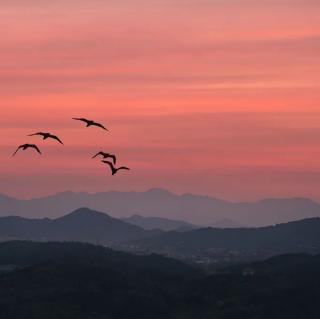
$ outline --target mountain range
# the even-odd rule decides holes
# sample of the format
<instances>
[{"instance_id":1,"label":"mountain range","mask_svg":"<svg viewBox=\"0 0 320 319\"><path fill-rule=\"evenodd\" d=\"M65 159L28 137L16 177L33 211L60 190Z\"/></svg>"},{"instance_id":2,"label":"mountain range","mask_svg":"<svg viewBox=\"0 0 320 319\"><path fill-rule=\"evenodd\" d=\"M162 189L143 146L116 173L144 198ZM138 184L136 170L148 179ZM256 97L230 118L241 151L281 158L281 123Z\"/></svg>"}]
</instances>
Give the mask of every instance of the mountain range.
<instances>
[{"instance_id":1,"label":"mountain range","mask_svg":"<svg viewBox=\"0 0 320 319\"><path fill-rule=\"evenodd\" d=\"M225 219L230 219L233 223L245 226L263 226L307 218L320 216L320 204L307 198L267 199L255 202L232 202L218 199L213 197L188 194L177 195L164 189L152 189L145 192L117 192L113 191L93 194L85 193L64 192L45 197L26 200L18 199L4 195L0 195L0 216L14 215L24 217L41 218L45 217L52 218L60 217L81 207L88 207L94 210L108 212L111 216L119 218L127 218L136 214L145 217L158 217L176 220L180 220L197 225L211 225Z\"/></svg>"},{"instance_id":2,"label":"mountain range","mask_svg":"<svg viewBox=\"0 0 320 319\"><path fill-rule=\"evenodd\" d=\"M187 255L200 254L215 254L224 251L229 251L234 255L245 254L249 252L254 255L261 251L267 252L270 256L280 254L301 252L320 253L320 218L311 218L278 225L258 228L244 228L228 229L206 228L198 229L182 233L174 231L159 234L147 239L143 239L137 240L134 244L142 250L148 250L168 254Z\"/></svg>"},{"instance_id":3,"label":"mountain range","mask_svg":"<svg viewBox=\"0 0 320 319\"><path fill-rule=\"evenodd\" d=\"M121 219L126 222L140 227L147 230L153 230L158 229L164 231L174 231L183 232L206 227L203 225L197 225L189 223L179 220L175 220L167 218L155 217L146 217L136 214L126 218ZM227 218L223 218L207 226L214 228L240 228L244 226L232 220Z\"/></svg>"},{"instance_id":4,"label":"mountain range","mask_svg":"<svg viewBox=\"0 0 320 319\"><path fill-rule=\"evenodd\" d=\"M193 225L193 224L178 220L174 220L166 218L154 217L144 217L136 214L126 218L121 219L126 222L140 227L147 230L153 230L157 229L165 231L171 231L173 230L181 232L188 231L193 229L200 228L200 226Z\"/></svg>"},{"instance_id":5,"label":"mountain range","mask_svg":"<svg viewBox=\"0 0 320 319\"><path fill-rule=\"evenodd\" d=\"M81 319L164 319L194 319L199 318L234 319L238 318L255 319L303 319L316 319L320 317L320 311L318 306L320 295L320 255L313 256L304 254L278 256L264 261L224 268L212 274L195 268L176 260L157 255L139 256L111 250L103 247L80 243L40 243L15 241L0 244L0 319L35 319L39 318L60 319L76 318Z\"/></svg>"},{"instance_id":6,"label":"mountain range","mask_svg":"<svg viewBox=\"0 0 320 319\"><path fill-rule=\"evenodd\" d=\"M306 219L273 226L254 228L231 228L221 229L209 227L183 231L162 231L158 229L147 230L122 220L111 217L104 213L85 208L80 208L62 217L54 219L31 219L12 216L0 218L0 241L21 240L28 240L44 242L55 241L83 242L115 247L126 250L144 253L154 252L179 258L197 261L202 257L206 257L221 261L227 256L231 263L248 260L257 260L278 254L299 252L320 253L320 218Z\"/></svg>"},{"instance_id":7,"label":"mountain range","mask_svg":"<svg viewBox=\"0 0 320 319\"><path fill-rule=\"evenodd\" d=\"M104 213L91 210L87 208L81 208L73 212L57 219L30 219L13 216L0 218L0 240L5 241L18 239L23 240L46 241L74 241L92 243L106 245L110 245L129 241L158 234L158 231L148 231L134 225L126 223L118 219L113 218Z\"/></svg>"}]
</instances>

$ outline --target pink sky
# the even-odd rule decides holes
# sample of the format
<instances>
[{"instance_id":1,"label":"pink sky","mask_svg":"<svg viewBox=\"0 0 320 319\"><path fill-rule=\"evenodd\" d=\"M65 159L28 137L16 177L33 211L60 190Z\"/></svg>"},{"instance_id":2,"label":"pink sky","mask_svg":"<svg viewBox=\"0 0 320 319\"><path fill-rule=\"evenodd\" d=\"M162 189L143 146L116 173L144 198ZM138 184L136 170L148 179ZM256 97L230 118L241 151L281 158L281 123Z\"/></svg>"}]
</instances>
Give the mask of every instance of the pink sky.
<instances>
[{"instance_id":1,"label":"pink sky","mask_svg":"<svg viewBox=\"0 0 320 319\"><path fill-rule=\"evenodd\" d=\"M315 0L229 0L139 0L135 1L69 0L2 0L0 6L0 93L1 99L0 192L22 197L39 196L65 190L96 192L110 190L143 190L153 187L165 187L178 193L189 192L204 194L235 200L249 200L272 196L307 196L320 199L320 2ZM132 167L132 171L111 177L104 166L89 157L101 148L119 155L119 163ZM111 134L96 129L87 129L70 118L78 116L92 118L109 126ZM45 142L26 135L41 130L58 134L67 146L61 146L52 141ZM27 142L36 142L45 154L41 157L31 151L21 153L11 159L12 153L18 145Z\"/></svg>"}]
</instances>

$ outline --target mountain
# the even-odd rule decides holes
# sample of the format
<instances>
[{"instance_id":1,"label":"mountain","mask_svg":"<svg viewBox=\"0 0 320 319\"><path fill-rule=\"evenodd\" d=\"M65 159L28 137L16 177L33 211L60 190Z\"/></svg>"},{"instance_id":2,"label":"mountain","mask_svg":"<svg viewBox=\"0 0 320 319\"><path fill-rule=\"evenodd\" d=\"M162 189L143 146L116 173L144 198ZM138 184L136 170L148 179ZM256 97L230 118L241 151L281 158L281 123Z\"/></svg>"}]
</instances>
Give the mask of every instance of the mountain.
<instances>
[{"instance_id":1,"label":"mountain","mask_svg":"<svg viewBox=\"0 0 320 319\"><path fill-rule=\"evenodd\" d=\"M224 218L215 222L210 225L209 226L213 228L241 228L244 226L228 218Z\"/></svg>"},{"instance_id":2,"label":"mountain","mask_svg":"<svg viewBox=\"0 0 320 319\"><path fill-rule=\"evenodd\" d=\"M104 213L93 211L87 208L81 208L65 216L55 219L28 219L20 217L4 217L0 218L0 241L16 239L43 241L77 241L93 243L99 243L107 245L150 236L154 234L155 232L145 230L139 227L111 217Z\"/></svg>"},{"instance_id":3,"label":"mountain","mask_svg":"<svg viewBox=\"0 0 320 319\"><path fill-rule=\"evenodd\" d=\"M184 285L197 276L197 271L182 262L157 255L139 256L118 252L98 246L78 243L48 243L8 242L0 245L0 319L35 319L39 318L62 319L76 318L81 319L114 319L118 318L125 319L173 318L173 312L178 311L181 304L180 297ZM6 269L2 274L1 269Z\"/></svg>"},{"instance_id":4,"label":"mountain","mask_svg":"<svg viewBox=\"0 0 320 319\"><path fill-rule=\"evenodd\" d=\"M141 239L133 243L141 249L163 253L168 253L182 255L202 254L206 253L210 254L220 253L223 251L229 251L234 255L238 255L245 254L249 252L258 256L258 251L264 251L272 255L274 255L291 252L320 252L320 218L312 218L273 226L258 228L248 228L226 229L209 228L199 229L182 233L172 231L155 236L147 240Z\"/></svg>"},{"instance_id":5,"label":"mountain","mask_svg":"<svg viewBox=\"0 0 320 319\"><path fill-rule=\"evenodd\" d=\"M60 319L76 318L81 319L153 319L193 319L200 318L233 319L237 318L256 319L300 319L304 318L315 319L320 318L320 311L318 306L320 295L320 256L300 255L284 255L261 262L242 265L209 275L178 261L156 255L144 256L137 256L87 244L73 243L48 243L10 242L0 244L0 269L7 269L0 274L0 319L35 319L39 318ZM251 270L249 275L245 275L245 269Z\"/></svg>"},{"instance_id":6,"label":"mountain","mask_svg":"<svg viewBox=\"0 0 320 319\"><path fill-rule=\"evenodd\" d=\"M80 207L86 207L99 211L108 211L113 217L124 218L138 213L142 216L167 218L177 220L182 220L195 225L210 225L226 218L242 225L251 226L263 226L307 218L320 216L320 204L308 199L300 198L278 199L270 199L249 203L235 203L217 199L212 197L189 194L178 195L162 189L152 189L145 192L106 192L93 194L65 192L45 197L27 200L15 199L4 195L0 197L0 216L7 216L12 215L24 217L40 218L44 217L53 218L60 217Z\"/></svg>"},{"instance_id":7,"label":"mountain","mask_svg":"<svg viewBox=\"0 0 320 319\"><path fill-rule=\"evenodd\" d=\"M128 218L123 218L122 220L126 222L140 227L147 230L159 229L165 231L169 231L174 230L182 232L187 231L194 229L199 228L199 226L196 226L190 223L189 223L182 221L169 219L165 218L155 217L145 217L135 214Z\"/></svg>"},{"instance_id":8,"label":"mountain","mask_svg":"<svg viewBox=\"0 0 320 319\"><path fill-rule=\"evenodd\" d=\"M113 266L118 268L145 269L163 271L174 274L191 274L196 272L194 268L180 261L154 254L142 256L121 252L105 247L88 243L72 242L36 242L16 240L0 243L0 265L5 265L28 266L36 264L57 261L69 260L73 261L81 259L86 263L94 263L99 264L107 263L108 267Z\"/></svg>"},{"instance_id":9,"label":"mountain","mask_svg":"<svg viewBox=\"0 0 320 319\"><path fill-rule=\"evenodd\" d=\"M118 219L113 218L106 214L86 208L82 208L64 216L54 219L30 219L12 216L0 218L0 241L21 240L30 240L43 242L54 241L73 241L91 243L117 247L125 250L142 252L152 252L166 255L195 262L214 263L218 266L258 260L279 254L297 252L320 253L320 218L307 219L278 225L258 228L202 228L181 232L180 230L164 232L158 229L147 230Z\"/></svg>"}]
</instances>

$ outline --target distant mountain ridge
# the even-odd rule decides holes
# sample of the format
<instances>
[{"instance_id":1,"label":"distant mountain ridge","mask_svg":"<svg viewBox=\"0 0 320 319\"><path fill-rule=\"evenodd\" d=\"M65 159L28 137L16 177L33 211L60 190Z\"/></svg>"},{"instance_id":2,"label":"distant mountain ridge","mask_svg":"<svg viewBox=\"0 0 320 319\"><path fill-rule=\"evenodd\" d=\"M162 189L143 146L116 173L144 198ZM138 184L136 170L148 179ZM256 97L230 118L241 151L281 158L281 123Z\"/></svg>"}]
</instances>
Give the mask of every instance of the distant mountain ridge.
<instances>
[{"instance_id":1,"label":"distant mountain ridge","mask_svg":"<svg viewBox=\"0 0 320 319\"><path fill-rule=\"evenodd\" d=\"M126 222L140 227L144 229L149 230L159 229L165 231L169 231L174 230L182 232L187 231L198 228L200 228L200 226L193 225L193 224L182 221L169 219L165 218L155 217L144 217L136 214L126 218L121 219Z\"/></svg>"},{"instance_id":2,"label":"distant mountain ridge","mask_svg":"<svg viewBox=\"0 0 320 319\"><path fill-rule=\"evenodd\" d=\"M106 245L124 242L150 236L158 232L148 231L136 226L111 217L104 213L93 211L87 208L81 208L71 213L56 219L29 219L13 216L0 218L0 241L17 240L52 241L75 241Z\"/></svg>"},{"instance_id":3,"label":"distant mountain ridge","mask_svg":"<svg viewBox=\"0 0 320 319\"><path fill-rule=\"evenodd\" d=\"M163 189L152 189L145 192L107 192L94 194L65 192L45 197L27 200L20 200L0 194L0 216L12 215L25 217L40 218L46 217L55 218L60 217L80 207L86 207L99 211L106 211L114 217L125 218L138 213L142 216L168 218L166 219L180 220L197 225L210 225L226 218L231 220L235 223L247 226L261 226L320 216L320 204L309 199L303 198L275 199L268 199L250 203L246 202L235 203L206 196L201 196L189 194L177 195Z\"/></svg>"},{"instance_id":4,"label":"distant mountain ridge","mask_svg":"<svg viewBox=\"0 0 320 319\"><path fill-rule=\"evenodd\" d=\"M245 226L239 223L235 222L232 220L228 218L224 218L222 219L217 221L207 226L214 228L242 228Z\"/></svg>"},{"instance_id":5,"label":"distant mountain ridge","mask_svg":"<svg viewBox=\"0 0 320 319\"><path fill-rule=\"evenodd\" d=\"M269 251L271 255L287 253L305 252L312 253L320 253L320 218L311 218L268 227L254 228L221 229L213 228L204 228L182 233L172 231L160 234L146 240L142 239L134 242L134 244L141 249L153 251L167 254L167 253L183 255L187 255L218 251L232 251L237 254L241 252Z\"/></svg>"},{"instance_id":6,"label":"distant mountain ridge","mask_svg":"<svg viewBox=\"0 0 320 319\"><path fill-rule=\"evenodd\" d=\"M225 255L243 257L248 256L250 260L257 260L261 258L286 253L306 252L311 253L320 253L320 218L313 218L265 227L255 228L201 228L182 232L176 231L147 230L119 219L113 218L104 213L85 208L81 208L57 219L28 219L14 216L0 217L0 241L29 240L42 242L57 241L82 242L117 247L125 250L141 252L153 252L176 257L189 258L207 257L218 256L223 259Z\"/></svg>"}]
</instances>

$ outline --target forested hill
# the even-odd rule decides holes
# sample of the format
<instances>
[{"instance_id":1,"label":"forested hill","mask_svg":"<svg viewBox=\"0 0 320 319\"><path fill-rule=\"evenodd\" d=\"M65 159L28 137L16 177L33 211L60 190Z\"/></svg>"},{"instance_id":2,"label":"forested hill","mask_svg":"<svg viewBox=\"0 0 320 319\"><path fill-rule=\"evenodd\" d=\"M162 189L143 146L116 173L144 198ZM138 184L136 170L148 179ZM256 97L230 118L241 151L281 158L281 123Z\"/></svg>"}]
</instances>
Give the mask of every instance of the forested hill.
<instances>
[{"instance_id":1,"label":"forested hill","mask_svg":"<svg viewBox=\"0 0 320 319\"><path fill-rule=\"evenodd\" d=\"M68 319L72 318L83 319L166 319L236 319L240 318L251 319L306 319L318 319L320 315L318 304L320 297L320 256L298 255L285 255L262 262L237 267L209 276L180 262L156 255L146 256L137 256L87 244L71 243L45 243L11 242L0 244L0 270L5 266L16 264L20 266L12 271L0 272L0 319ZM245 269L251 269L248 275Z\"/></svg>"}]
</instances>

